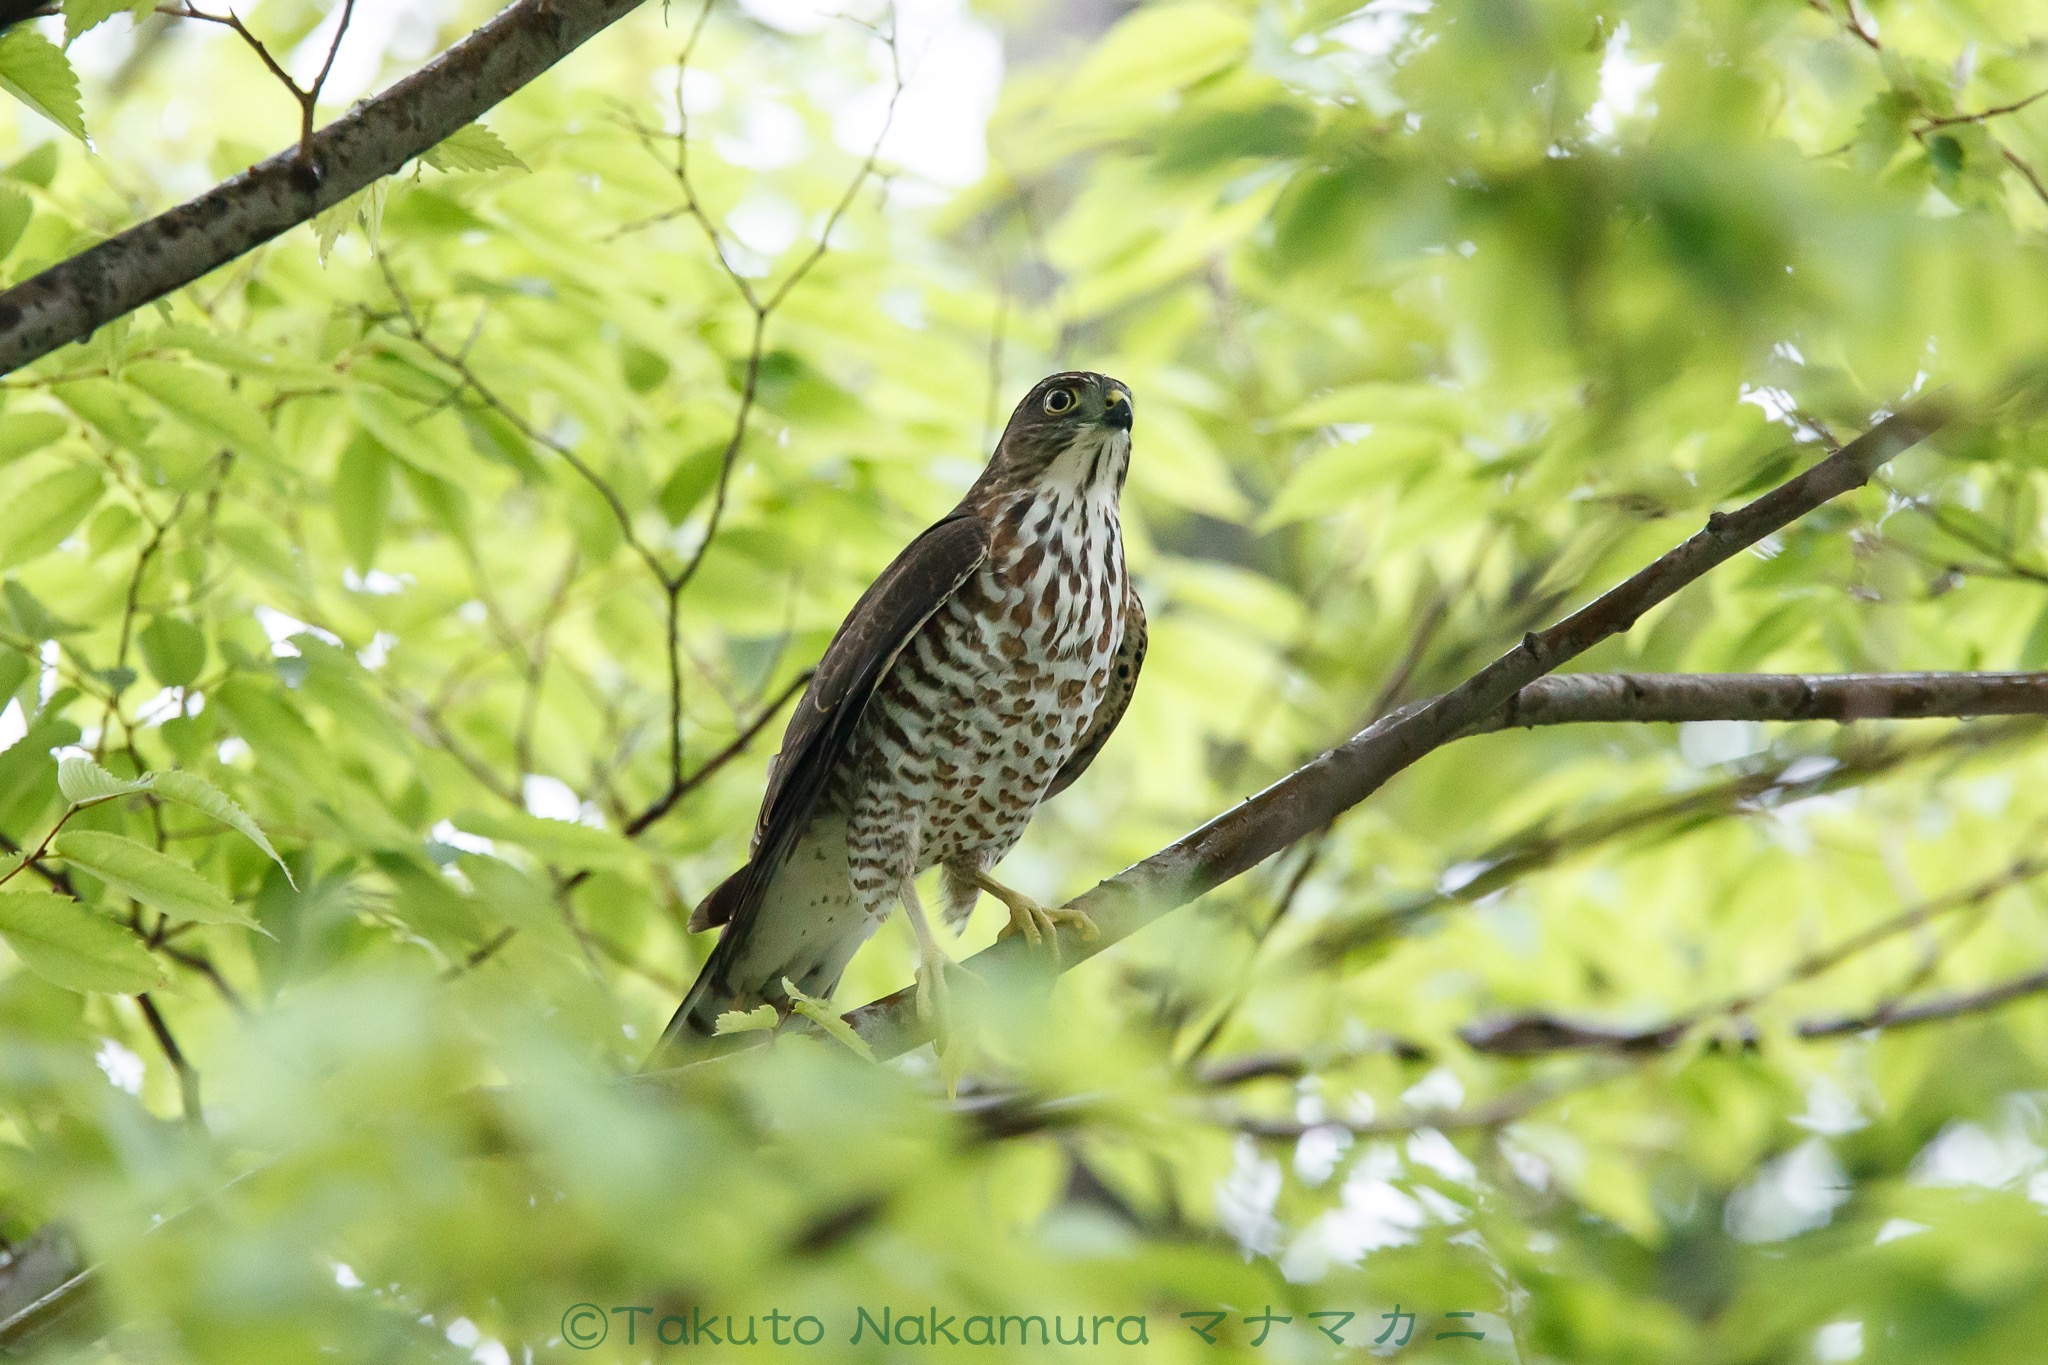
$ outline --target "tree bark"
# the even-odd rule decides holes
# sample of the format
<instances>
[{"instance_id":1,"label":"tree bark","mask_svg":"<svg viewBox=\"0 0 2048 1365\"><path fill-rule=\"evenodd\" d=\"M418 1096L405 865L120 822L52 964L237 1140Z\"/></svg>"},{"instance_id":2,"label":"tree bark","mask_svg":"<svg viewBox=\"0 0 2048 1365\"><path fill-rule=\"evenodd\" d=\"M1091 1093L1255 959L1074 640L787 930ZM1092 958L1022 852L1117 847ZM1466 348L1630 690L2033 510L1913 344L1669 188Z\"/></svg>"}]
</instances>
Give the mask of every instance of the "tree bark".
<instances>
[{"instance_id":1,"label":"tree bark","mask_svg":"<svg viewBox=\"0 0 2048 1365\"><path fill-rule=\"evenodd\" d=\"M1808 675L1728 674L1567 674L1543 678L1522 689L1497 713L1467 730L1466 735L1511 728L1602 722L1686 722L1732 720L1780 722L1944 718L2048 714L2048 673L1932 673Z\"/></svg>"},{"instance_id":2,"label":"tree bark","mask_svg":"<svg viewBox=\"0 0 2048 1365\"><path fill-rule=\"evenodd\" d=\"M185 286L394 172L535 79L595 34L637 8L641 0L519 0L421 69L313 134L310 161L296 145L166 213L145 221L0 293L0 374L9 373L178 288Z\"/></svg>"}]
</instances>

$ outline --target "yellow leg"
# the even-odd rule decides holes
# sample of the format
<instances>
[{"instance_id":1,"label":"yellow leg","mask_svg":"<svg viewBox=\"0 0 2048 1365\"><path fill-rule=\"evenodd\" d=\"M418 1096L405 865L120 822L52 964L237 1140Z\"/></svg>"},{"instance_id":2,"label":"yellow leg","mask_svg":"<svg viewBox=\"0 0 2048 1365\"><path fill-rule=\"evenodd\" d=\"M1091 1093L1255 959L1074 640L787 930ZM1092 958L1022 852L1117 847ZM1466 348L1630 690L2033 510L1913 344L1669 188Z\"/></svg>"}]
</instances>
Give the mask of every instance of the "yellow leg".
<instances>
[{"instance_id":1,"label":"yellow leg","mask_svg":"<svg viewBox=\"0 0 2048 1365\"><path fill-rule=\"evenodd\" d=\"M946 979L947 972L967 970L952 960L941 946L927 919L913 881L906 878L900 890L900 898L918 944L919 964L916 976L916 1009L920 1018L937 1019L942 1036L949 1030L952 1020L950 989Z\"/></svg>"},{"instance_id":2,"label":"yellow leg","mask_svg":"<svg viewBox=\"0 0 2048 1365\"><path fill-rule=\"evenodd\" d=\"M985 872L977 871L973 875L974 884L1003 903L1010 912L1011 922L1002 932L1000 938L1021 932L1032 945L1048 944L1056 964L1061 958L1057 930L1061 924L1073 925L1084 940L1093 940L1099 936L1099 929L1085 912L1068 907L1047 908L1032 899L996 881Z\"/></svg>"},{"instance_id":3,"label":"yellow leg","mask_svg":"<svg viewBox=\"0 0 2048 1365\"><path fill-rule=\"evenodd\" d=\"M972 1049L971 1031L954 1009L948 974L958 972L971 977L974 973L952 960L940 945L926 917L912 879L904 879L899 895L918 943L919 955L915 999L918 1016L933 1022L937 1060L949 1097L957 1095L958 1084Z\"/></svg>"}]
</instances>

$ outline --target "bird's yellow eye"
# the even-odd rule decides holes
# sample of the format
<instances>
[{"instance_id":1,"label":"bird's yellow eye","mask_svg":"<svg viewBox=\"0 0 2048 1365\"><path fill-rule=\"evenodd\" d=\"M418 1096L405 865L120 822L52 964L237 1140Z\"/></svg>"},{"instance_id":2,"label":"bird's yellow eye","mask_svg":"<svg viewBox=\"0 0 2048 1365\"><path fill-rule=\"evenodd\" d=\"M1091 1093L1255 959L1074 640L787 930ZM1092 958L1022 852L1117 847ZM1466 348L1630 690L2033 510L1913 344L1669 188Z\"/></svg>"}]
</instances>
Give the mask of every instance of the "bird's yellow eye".
<instances>
[{"instance_id":1,"label":"bird's yellow eye","mask_svg":"<svg viewBox=\"0 0 2048 1365\"><path fill-rule=\"evenodd\" d=\"M1072 390L1064 388L1058 388L1047 393L1042 404L1044 411L1052 415L1060 415L1070 411L1076 406L1077 400Z\"/></svg>"}]
</instances>

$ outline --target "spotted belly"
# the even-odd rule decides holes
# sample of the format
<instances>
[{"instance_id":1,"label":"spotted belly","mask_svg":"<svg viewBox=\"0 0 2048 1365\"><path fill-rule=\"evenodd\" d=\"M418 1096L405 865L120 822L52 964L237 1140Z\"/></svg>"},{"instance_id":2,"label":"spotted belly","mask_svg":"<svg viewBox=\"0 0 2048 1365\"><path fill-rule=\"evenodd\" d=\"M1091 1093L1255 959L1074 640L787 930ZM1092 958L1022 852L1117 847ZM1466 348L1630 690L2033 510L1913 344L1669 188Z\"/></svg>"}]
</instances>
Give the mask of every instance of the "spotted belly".
<instances>
[{"instance_id":1,"label":"spotted belly","mask_svg":"<svg viewBox=\"0 0 2048 1365\"><path fill-rule=\"evenodd\" d=\"M1122 630L1121 546L1112 572L1085 576L1064 566L999 562L967 583L907 644L865 713L849 766L848 868L857 903L874 918L885 916L906 879L934 865L987 869L1013 848L1053 780L1077 747L1105 690Z\"/></svg>"}]
</instances>

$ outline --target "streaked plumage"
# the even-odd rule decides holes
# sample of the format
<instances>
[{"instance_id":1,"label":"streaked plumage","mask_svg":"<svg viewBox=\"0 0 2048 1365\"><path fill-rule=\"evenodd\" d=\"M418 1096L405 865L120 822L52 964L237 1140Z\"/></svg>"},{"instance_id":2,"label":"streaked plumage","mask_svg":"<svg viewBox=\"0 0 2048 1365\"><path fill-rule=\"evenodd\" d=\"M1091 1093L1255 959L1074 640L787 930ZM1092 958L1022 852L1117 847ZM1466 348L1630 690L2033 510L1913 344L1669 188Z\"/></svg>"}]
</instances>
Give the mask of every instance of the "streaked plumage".
<instances>
[{"instance_id":1,"label":"streaked plumage","mask_svg":"<svg viewBox=\"0 0 2048 1365\"><path fill-rule=\"evenodd\" d=\"M852 954L902 897L918 920L911 878L934 865L945 868L948 915L961 917L973 906L977 880L1014 845L1041 801L1069 785L1092 762L1127 707L1146 649L1145 617L1125 569L1117 506L1131 447L1129 390L1102 375L1075 371L1043 380L1020 402L988 466L954 511L916 538L862 596L826 651L773 764L749 860L699 905L692 928L726 924L725 933L667 1031L711 1033L718 1014L767 1001L784 1007L784 977L808 994L829 995Z\"/></svg>"}]
</instances>

